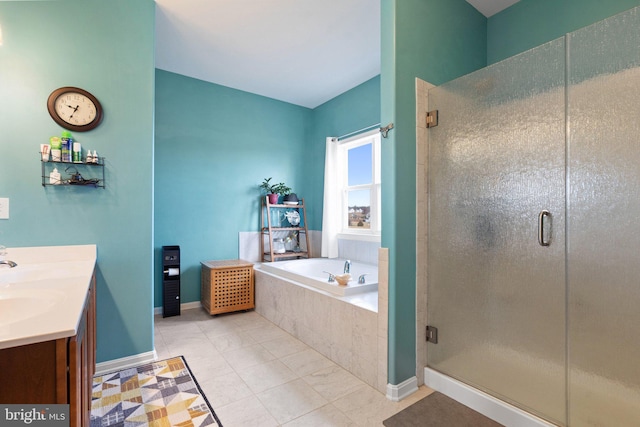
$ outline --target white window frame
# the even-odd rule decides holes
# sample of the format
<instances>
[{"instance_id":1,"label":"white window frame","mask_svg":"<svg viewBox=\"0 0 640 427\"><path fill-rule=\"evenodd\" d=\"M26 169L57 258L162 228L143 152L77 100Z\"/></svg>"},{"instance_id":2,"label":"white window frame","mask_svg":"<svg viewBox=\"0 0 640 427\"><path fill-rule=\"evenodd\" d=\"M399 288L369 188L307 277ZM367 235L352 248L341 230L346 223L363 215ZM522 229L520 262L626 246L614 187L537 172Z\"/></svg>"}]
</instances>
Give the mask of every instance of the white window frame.
<instances>
[{"instance_id":1,"label":"white window frame","mask_svg":"<svg viewBox=\"0 0 640 427\"><path fill-rule=\"evenodd\" d=\"M340 220L341 230L338 234L338 238L345 239L380 242L381 233L381 206L380 202L381 192L381 139L379 129L351 137L338 143L338 168L339 172L338 183L341 196L340 210L336 214L341 216ZM348 187L348 150L372 143L372 183ZM370 190L370 229L356 229L348 227L348 194L350 190Z\"/></svg>"}]
</instances>

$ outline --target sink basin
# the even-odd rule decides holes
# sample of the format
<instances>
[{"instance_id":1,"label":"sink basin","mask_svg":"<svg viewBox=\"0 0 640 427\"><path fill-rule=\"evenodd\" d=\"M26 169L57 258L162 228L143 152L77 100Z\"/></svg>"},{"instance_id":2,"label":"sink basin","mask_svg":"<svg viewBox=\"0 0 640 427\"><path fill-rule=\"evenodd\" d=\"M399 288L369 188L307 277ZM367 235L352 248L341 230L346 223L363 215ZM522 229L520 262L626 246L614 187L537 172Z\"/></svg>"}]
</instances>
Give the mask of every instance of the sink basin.
<instances>
[{"instance_id":1,"label":"sink basin","mask_svg":"<svg viewBox=\"0 0 640 427\"><path fill-rule=\"evenodd\" d=\"M82 314L88 291L94 282L93 278L97 254L95 245L76 245L72 246L52 246L8 248L3 258L14 262L18 265L12 268L0 263L0 350L25 345L74 336L78 331L79 320Z\"/></svg>"},{"instance_id":2,"label":"sink basin","mask_svg":"<svg viewBox=\"0 0 640 427\"><path fill-rule=\"evenodd\" d=\"M35 281L56 279L76 276L79 272L74 268L74 264L81 265L78 263L69 262L63 269L60 265L47 263L41 264L24 264L11 268L2 264L0 267L0 290L3 285L22 282L30 282Z\"/></svg>"},{"instance_id":3,"label":"sink basin","mask_svg":"<svg viewBox=\"0 0 640 427\"><path fill-rule=\"evenodd\" d=\"M4 290L0 290L0 325L4 325L14 323L44 314L53 307L61 302L65 297L64 293L50 290L39 290L37 294L34 294L33 290L12 289L8 291Z\"/></svg>"}]
</instances>

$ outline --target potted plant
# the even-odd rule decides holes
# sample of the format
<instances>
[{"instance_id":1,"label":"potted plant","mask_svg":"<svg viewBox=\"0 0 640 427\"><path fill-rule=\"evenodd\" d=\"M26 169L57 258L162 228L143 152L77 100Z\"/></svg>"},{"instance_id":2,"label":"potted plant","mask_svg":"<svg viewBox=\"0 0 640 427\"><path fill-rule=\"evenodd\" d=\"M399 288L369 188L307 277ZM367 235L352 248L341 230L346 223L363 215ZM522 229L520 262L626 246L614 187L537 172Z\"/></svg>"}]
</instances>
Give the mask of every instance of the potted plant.
<instances>
[{"instance_id":1,"label":"potted plant","mask_svg":"<svg viewBox=\"0 0 640 427\"><path fill-rule=\"evenodd\" d=\"M284 197L291 193L291 188L287 186L283 183L279 183L275 185L273 189L275 193L279 194L279 195Z\"/></svg>"},{"instance_id":2,"label":"potted plant","mask_svg":"<svg viewBox=\"0 0 640 427\"><path fill-rule=\"evenodd\" d=\"M281 184L270 184L272 177L268 177L270 178L265 178L259 187L267 194L270 204L277 204L278 200L278 193L276 190Z\"/></svg>"},{"instance_id":3,"label":"potted plant","mask_svg":"<svg viewBox=\"0 0 640 427\"><path fill-rule=\"evenodd\" d=\"M283 203L288 204L297 204L299 200L298 199L296 194L292 192L292 189L282 183L277 184L274 190L280 195L282 196Z\"/></svg>"}]
</instances>

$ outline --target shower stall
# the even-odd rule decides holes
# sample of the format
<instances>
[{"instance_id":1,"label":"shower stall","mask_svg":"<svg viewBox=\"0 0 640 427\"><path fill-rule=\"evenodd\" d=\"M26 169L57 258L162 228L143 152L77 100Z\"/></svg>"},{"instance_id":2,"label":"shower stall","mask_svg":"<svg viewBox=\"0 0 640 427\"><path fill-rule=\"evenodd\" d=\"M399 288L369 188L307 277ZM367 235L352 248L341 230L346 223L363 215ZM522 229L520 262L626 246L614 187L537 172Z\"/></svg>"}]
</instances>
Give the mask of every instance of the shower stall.
<instances>
[{"instance_id":1,"label":"shower stall","mask_svg":"<svg viewBox=\"0 0 640 427\"><path fill-rule=\"evenodd\" d=\"M437 342L427 344L427 367L557 425L582 426L640 426L640 8L635 8L428 91L429 110L438 110L439 124L429 130L428 294L427 311L429 328L437 328Z\"/></svg>"}]
</instances>

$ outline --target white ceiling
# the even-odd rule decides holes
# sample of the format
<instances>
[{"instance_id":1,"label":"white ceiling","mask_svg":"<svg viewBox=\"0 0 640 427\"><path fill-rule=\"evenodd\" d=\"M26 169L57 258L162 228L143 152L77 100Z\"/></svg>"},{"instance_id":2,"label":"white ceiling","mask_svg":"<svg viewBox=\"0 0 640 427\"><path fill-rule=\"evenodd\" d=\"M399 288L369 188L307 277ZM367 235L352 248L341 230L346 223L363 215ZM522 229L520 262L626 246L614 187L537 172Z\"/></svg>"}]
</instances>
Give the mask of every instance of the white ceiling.
<instances>
[{"instance_id":1,"label":"white ceiling","mask_svg":"<svg viewBox=\"0 0 640 427\"><path fill-rule=\"evenodd\" d=\"M380 73L380 0L156 0L156 68L299 105L313 108L373 77ZM466 0L487 17L519 0Z\"/></svg>"},{"instance_id":2,"label":"white ceiling","mask_svg":"<svg viewBox=\"0 0 640 427\"><path fill-rule=\"evenodd\" d=\"M473 6L480 12L487 17L489 17L505 9L518 2L520 0L465 0Z\"/></svg>"}]
</instances>

